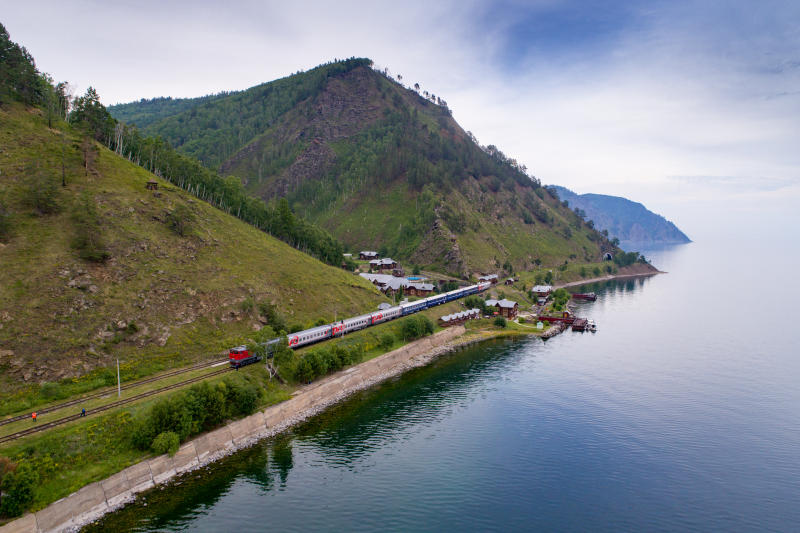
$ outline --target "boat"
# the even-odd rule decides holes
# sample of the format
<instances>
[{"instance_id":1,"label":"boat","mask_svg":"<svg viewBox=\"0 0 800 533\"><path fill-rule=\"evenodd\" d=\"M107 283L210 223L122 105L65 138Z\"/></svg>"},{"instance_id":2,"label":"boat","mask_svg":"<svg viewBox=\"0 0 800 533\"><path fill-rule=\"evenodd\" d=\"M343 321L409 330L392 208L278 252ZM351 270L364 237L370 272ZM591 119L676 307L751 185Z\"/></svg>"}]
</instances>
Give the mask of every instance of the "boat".
<instances>
[{"instance_id":1,"label":"boat","mask_svg":"<svg viewBox=\"0 0 800 533\"><path fill-rule=\"evenodd\" d=\"M597 330L597 326L594 320L593 319L589 319L588 322L587 329L592 332L596 332Z\"/></svg>"},{"instance_id":2,"label":"boat","mask_svg":"<svg viewBox=\"0 0 800 533\"><path fill-rule=\"evenodd\" d=\"M596 301L597 298L596 293L592 292L588 293L578 293L572 294L572 298L577 299L591 301Z\"/></svg>"}]
</instances>

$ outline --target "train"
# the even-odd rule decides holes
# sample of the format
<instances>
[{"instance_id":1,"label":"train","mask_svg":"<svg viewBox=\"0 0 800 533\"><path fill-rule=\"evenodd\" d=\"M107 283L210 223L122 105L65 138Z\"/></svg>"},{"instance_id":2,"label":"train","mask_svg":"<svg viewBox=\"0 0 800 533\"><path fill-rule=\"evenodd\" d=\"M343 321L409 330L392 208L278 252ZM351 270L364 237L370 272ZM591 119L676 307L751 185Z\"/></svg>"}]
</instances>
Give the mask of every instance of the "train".
<instances>
[{"instance_id":1,"label":"train","mask_svg":"<svg viewBox=\"0 0 800 533\"><path fill-rule=\"evenodd\" d=\"M325 340L337 337L391 320L405 316L458 299L485 291L492 285L490 281L483 282L411 302L403 303L380 311L364 314L332 323L289 334L287 338L289 347L294 349ZM229 350L229 361L232 367L237 368L260 361L260 357L250 352L246 346L238 346ZM265 343L267 354L271 354L275 345L280 342L280 339L273 339Z\"/></svg>"}]
</instances>

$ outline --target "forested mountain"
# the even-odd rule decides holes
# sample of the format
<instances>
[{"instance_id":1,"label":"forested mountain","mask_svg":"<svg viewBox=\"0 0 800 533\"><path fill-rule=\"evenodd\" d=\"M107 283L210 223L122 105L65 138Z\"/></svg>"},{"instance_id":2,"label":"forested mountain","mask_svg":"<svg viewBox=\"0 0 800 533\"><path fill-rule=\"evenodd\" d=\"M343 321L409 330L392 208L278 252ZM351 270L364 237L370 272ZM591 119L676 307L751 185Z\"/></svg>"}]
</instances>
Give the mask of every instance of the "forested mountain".
<instances>
[{"instance_id":1,"label":"forested mountain","mask_svg":"<svg viewBox=\"0 0 800 533\"><path fill-rule=\"evenodd\" d=\"M649 210L643 204L620 197L588 193L579 195L570 190L560 186L551 186L562 200L568 202L570 207L577 210L587 220L592 220L597 229L607 231L610 237L618 239L624 249L638 249L654 244L681 244L691 242L689 238L669 220Z\"/></svg>"},{"instance_id":2,"label":"forested mountain","mask_svg":"<svg viewBox=\"0 0 800 533\"><path fill-rule=\"evenodd\" d=\"M163 137L184 153L193 155L224 174L237 177L249 192L265 199L285 197L295 212L323 226L351 248L378 248L401 259L461 274L507 266L520 269L572 260L596 260L613 246L531 177L526 170L494 146L482 146L456 123L442 98L419 92L372 68L370 60L356 58L332 63L221 98L198 99L196 105L170 115L170 107L162 107L147 116L148 101L112 107L110 111L118 117L137 115L148 124L143 131Z\"/></svg>"}]
</instances>

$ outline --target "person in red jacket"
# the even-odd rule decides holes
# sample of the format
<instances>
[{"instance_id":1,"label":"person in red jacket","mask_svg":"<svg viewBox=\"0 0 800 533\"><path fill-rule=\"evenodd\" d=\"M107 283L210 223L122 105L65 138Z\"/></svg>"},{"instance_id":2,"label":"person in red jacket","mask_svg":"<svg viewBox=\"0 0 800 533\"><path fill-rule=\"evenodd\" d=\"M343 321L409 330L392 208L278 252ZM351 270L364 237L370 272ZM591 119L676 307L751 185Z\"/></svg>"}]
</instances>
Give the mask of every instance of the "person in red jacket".
<instances>
[{"instance_id":1,"label":"person in red jacket","mask_svg":"<svg viewBox=\"0 0 800 533\"><path fill-rule=\"evenodd\" d=\"M32 421L35 423L37 420L37 414L38 413L34 412L32 414Z\"/></svg>"}]
</instances>

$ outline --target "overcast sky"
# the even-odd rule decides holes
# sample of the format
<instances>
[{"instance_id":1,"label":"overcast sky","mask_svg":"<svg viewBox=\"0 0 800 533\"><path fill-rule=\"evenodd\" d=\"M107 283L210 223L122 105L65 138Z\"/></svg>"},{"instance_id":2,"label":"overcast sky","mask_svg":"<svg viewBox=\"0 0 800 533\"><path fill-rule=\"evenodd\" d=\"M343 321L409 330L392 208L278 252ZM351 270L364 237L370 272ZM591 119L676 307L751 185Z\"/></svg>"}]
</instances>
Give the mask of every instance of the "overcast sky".
<instances>
[{"instance_id":1,"label":"overcast sky","mask_svg":"<svg viewBox=\"0 0 800 533\"><path fill-rule=\"evenodd\" d=\"M157 96L185 97L250 87L339 57L366 57L447 100L460 124L485 144L494 144L523 163L545 183L558 183L579 192L617 194L641 201L689 230L698 230L704 210L739 211L745 217L754 204L768 202L780 211L800 207L800 1L644 2L624 1L388 2L296 2L26 1L2 1L1 20L15 41L29 48L40 69L83 90L93 84L106 105Z\"/></svg>"}]
</instances>

